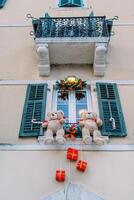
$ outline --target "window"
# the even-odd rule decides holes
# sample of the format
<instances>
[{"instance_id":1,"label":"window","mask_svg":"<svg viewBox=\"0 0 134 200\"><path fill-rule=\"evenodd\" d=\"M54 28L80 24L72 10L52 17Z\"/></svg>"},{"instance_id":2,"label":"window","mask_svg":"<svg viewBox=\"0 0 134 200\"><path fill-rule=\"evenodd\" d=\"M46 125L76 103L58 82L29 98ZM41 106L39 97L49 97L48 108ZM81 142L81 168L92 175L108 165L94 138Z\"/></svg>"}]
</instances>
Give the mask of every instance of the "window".
<instances>
[{"instance_id":1,"label":"window","mask_svg":"<svg viewBox=\"0 0 134 200\"><path fill-rule=\"evenodd\" d=\"M43 84L32 84L28 85L25 100L20 128L19 137L37 137L42 134L42 129L40 124L33 124L31 119L35 119L39 122L44 120L46 113L50 111L63 110L66 117L66 122L75 124L79 119L79 111L82 109L94 110L93 107L97 107L96 103L98 99L100 117L103 121L103 125L101 131L103 136L122 137L127 135L126 127L122 109L118 91L117 85L112 83L96 83L96 92L88 88L78 91L63 91L52 89L53 85L51 82L49 86L51 89L48 93L48 87L46 83ZM79 133L81 132L79 125L77 123L78 135L81 137ZM96 98L96 94L97 92L97 100ZM69 124L65 124L68 126Z\"/></svg>"},{"instance_id":2,"label":"window","mask_svg":"<svg viewBox=\"0 0 134 200\"><path fill-rule=\"evenodd\" d=\"M83 5L82 0L60 0L59 2L59 6L62 7L82 7Z\"/></svg>"},{"instance_id":3,"label":"window","mask_svg":"<svg viewBox=\"0 0 134 200\"><path fill-rule=\"evenodd\" d=\"M80 119L79 116L79 111L82 109L91 109L91 100L90 93L89 89L84 89L86 90L78 91L56 91L56 90L54 91L53 102L53 110L63 110L64 113L66 117L66 122L69 123L75 123Z\"/></svg>"}]
</instances>

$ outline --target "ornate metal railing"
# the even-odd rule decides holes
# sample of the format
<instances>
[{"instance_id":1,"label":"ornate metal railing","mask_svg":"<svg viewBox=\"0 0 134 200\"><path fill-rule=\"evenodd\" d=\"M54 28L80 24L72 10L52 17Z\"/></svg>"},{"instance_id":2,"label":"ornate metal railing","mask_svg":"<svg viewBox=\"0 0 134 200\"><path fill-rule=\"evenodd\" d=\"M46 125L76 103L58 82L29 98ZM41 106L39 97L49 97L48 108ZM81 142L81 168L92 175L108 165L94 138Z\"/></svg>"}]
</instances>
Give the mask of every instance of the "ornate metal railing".
<instances>
[{"instance_id":1,"label":"ornate metal railing","mask_svg":"<svg viewBox=\"0 0 134 200\"><path fill-rule=\"evenodd\" d=\"M46 18L41 18L34 20L33 19L33 24L35 36L37 38L62 38L66 37L71 38L78 37L82 38L87 37L109 37L109 35L107 27L105 15L104 17L94 16L96 17L72 17L56 18L52 18L50 17Z\"/></svg>"}]
</instances>

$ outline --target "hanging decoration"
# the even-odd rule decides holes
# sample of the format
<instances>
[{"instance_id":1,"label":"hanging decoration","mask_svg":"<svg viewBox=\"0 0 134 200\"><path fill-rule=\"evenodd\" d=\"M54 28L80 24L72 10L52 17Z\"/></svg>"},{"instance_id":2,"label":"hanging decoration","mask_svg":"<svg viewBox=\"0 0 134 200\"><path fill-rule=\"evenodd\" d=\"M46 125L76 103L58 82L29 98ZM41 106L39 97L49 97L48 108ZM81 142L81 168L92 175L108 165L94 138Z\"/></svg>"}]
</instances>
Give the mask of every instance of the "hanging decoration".
<instances>
[{"instance_id":1,"label":"hanging decoration","mask_svg":"<svg viewBox=\"0 0 134 200\"><path fill-rule=\"evenodd\" d=\"M83 91L77 91L75 95L77 100L78 100L78 101L83 99L84 97L85 99L85 92Z\"/></svg>"},{"instance_id":2,"label":"hanging decoration","mask_svg":"<svg viewBox=\"0 0 134 200\"><path fill-rule=\"evenodd\" d=\"M67 159L71 161L76 161L78 160L79 152L77 149L72 148L68 148L67 151ZM65 170L61 170L61 168L60 166L60 170L56 170L56 174L55 177L56 181L60 182L64 182L65 180L66 175ZM83 160L79 160L76 164L76 168L78 171L85 172L85 171L87 167L87 162ZM69 173L71 173L70 171Z\"/></svg>"},{"instance_id":3,"label":"hanging decoration","mask_svg":"<svg viewBox=\"0 0 134 200\"><path fill-rule=\"evenodd\" d=\"M65 170L56 170L56 176L55 177L56 181L60 182L64 182L65 180Z\"/></svg>"},{"instance_id":4,"label":"hanging decoration","mask_svg":"<svg viewBox=\"0 0 134 200\"><path fill-rule=\"evenodd\" d=\"M77 170L84 172L86 170L87 166L87 162L80 160L79 160L76 166Z\"/></svg>"},{"instance_id":5,"label":"hanging decoration","mask_svg":"<svg viewBox=\"0 0 134 200\"><path fill-rule=\"evenodd\" d=\"M65 131L65 138L71 138L72 141L75 141L76 140L76 136L77 130L76 126L74 124L70 126L68 127L70 128L66 128Z\"/></svg>"},{"instance_id":6,"label":"hanging decoration","mask_svg":"<svg viewBox=\"0 0 134 200\"><path fill-rule=\"evenodd\" d=\"M73 148L68 148L67 153L67 159L74 161L77 161L78 159L78 150Z\"/></svg>"},{"instance_id":7,"label":"hanging decoration","mask_svg":"<svg viewBox=\"0 0 134 200\"><path fill-rule=\"evenodd\" d=\"M67 90L72 91L76 91L81 90L85 87L86 87L87 84L86 81L84 81L81 79L74 76L70 76L68 77L64 80L57 81L56 84L56 89L58 90L65 91Z\"/></svg>"}]
</instances>

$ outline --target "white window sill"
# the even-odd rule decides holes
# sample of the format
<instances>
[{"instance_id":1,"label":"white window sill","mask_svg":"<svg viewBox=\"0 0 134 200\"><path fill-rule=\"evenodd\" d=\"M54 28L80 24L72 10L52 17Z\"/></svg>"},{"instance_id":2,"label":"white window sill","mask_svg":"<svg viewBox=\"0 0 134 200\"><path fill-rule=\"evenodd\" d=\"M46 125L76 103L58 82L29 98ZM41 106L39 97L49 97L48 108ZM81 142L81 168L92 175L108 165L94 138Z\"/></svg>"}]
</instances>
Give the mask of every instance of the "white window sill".
<instances>
[{"instance_id":1,"label":"white window sill","mask_svg":"<svg viewBox=\"0 0 134 200\"><path fill-rule=\"evenodd\" d=\"M91 151L99 151L114 152L119 152L134 151L134 144L122 145L113 145L107 144L109 145L104 145L100 146L92 144L93 145L79 145L75 143L76 144L70 145L71 144L65 145L44 145L39 144L33 145L34 144L30 145L10 144L1 144L0 147L0 151L38 151L59 150L67 150L68 146L69 147L77 148L78 150Z\"/></svg>"}]
</instances>

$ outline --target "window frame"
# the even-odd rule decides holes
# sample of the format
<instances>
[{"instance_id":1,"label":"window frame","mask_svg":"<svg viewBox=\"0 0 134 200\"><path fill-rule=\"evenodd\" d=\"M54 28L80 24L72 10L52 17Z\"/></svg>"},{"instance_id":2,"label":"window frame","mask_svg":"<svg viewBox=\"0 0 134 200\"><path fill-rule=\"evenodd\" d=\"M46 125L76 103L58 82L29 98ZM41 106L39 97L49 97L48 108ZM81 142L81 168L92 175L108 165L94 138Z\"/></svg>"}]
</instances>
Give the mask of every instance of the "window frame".
<instances>
[{"instance_id":1,"label":"window frame","mask_svg":"<svg viewBox=\"0 0 134 200\"><path fill-rule=\"evenodd\" d=\"M71 91L73 92L69 92L68 107L68 123L77 123L76 118L76 106L75 91ZM92 98L91 89L90 88L86 88L82 90L79 91L86 91L87 108L87 110L92 110L93 106L92 102ZM58 90L54 89L53 91L52 102L52 111L56 111L57 109L57 98Z\"/></svg>"}]
</instances>

